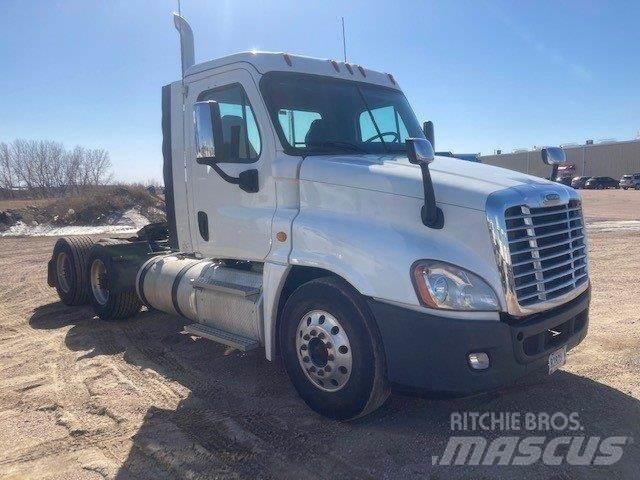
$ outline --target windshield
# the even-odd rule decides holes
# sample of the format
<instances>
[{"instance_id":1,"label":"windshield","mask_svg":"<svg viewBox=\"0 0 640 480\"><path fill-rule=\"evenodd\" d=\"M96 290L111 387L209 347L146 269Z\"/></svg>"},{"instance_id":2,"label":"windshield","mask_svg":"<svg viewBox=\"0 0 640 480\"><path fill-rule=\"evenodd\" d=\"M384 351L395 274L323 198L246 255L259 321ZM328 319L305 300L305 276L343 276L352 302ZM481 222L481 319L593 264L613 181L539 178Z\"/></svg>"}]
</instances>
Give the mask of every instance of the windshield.
<instances>
[{"instance_id":1,"label":"windshield","mask_svg":"<svg viewBox=\"0 0 640 480\"><path fill-rule=\"evenodd\" d=\"M404 95L398 90L362 83L319 76L281 72L270 72L261 80L261 89L281 141L286 152L297 155L342 153L346 152L379 154L405 152L405 139L414 137L425 138L421 128Z\"/></svg>"}]
</instances>

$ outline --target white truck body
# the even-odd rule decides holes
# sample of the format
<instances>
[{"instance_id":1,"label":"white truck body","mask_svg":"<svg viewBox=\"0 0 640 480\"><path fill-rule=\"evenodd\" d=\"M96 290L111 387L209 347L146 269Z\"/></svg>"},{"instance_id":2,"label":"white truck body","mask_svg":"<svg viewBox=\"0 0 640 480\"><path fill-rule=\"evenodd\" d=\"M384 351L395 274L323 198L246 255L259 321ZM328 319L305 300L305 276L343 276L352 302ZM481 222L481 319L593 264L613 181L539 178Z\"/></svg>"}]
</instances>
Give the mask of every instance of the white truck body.
<instances>
[{"instance_id":1,"label":"white truck body","mask_svg":"<svg viewBox=\"0 0 640 480\"><path fill-rule=\"evenodd\" d=\"M330 61L290 55L292 66L287 64L282 54L246 52L193 66L187 70L184 80L172 83L172 142L176 219L180 252L192 252L201 257L240 259L265 263L264 297L264 342L267 358L273 358L278 303L277 298L290 265L323 268L344 278L363 295L426 312L428 308L421 306L411 284L408 268L418 259L433 258L469 269L487 281L498 295L503 312L507 305L486 215L487 199L492 193L507 189L523 189L523 200L533 184L545 193L556 192L575 197L571 189L546 180L505 169L437 156L431 167L437 203L448 220L441 231L416 226L416 215L424 201L420 168L408 162L406 155L329 155L298 157L287 155L280 144L258 86L264 72L287 71L325 76L401 89L389 75L366 69L364 77L355 66L351 75L343 62L337 62L338 73ZM250 166L259 170L260 190L258 194L247 193L226 182L211 167L195 163L193 105L204 92L238 82L244 87L260 129L262 151L259 159ZM208 242L200 238L194 212L207 210L212 233ZM499 313L439 311L444 316L499 321ZM223 168L229 175L236 175L248 165L229 163ZM276 232L285 232L288 240L281 242L275 239Z\"/></svg>"}]
</instances>

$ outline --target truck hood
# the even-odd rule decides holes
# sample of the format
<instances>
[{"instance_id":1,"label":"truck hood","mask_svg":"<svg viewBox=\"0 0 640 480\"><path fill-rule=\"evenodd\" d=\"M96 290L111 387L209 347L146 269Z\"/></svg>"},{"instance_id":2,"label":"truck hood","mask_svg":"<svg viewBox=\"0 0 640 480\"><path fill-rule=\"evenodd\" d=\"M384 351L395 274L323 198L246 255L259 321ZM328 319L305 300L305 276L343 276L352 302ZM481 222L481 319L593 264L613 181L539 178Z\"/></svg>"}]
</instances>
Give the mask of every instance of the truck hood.
<instances>
[{"instance_id":1,"label":"truck hood","mask_svg":"<svg viewBox=\"0 0 640 480\"><path fill-rule=\"evenodd\" d=\"M423 198L422 178L420 167L409 162L407 156L345 155L326 155L324 156L309 156L303 161L300 172L300 180L338 185L418 198ZM487 197L495 191L526 185L538 185L543 186L558 185L550 181L502 168L446 157L437 156L429 168L431 173L437 203L448 204L479 210L484 210Z\"/></svg>"}]
</instances>

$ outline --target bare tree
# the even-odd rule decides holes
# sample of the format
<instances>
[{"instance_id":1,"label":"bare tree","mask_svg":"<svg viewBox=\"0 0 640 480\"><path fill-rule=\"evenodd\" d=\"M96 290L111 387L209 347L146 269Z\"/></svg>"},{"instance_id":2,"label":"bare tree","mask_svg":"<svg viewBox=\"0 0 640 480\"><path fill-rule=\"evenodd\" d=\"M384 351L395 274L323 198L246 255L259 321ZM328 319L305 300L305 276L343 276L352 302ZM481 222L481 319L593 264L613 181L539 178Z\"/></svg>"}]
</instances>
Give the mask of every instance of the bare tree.
<instances>
[{"instance_id":1,"label":"bare tree","mask_svg":"<svg viewBox=\"0 0 640 480\"><path fill-rule=\"evenodd\" d=\"M74 190L76 194L89 187L108 184L112 179L111 163L108 151L104 149L89 149L79 146L74 147L73 151L66 151L62 143L49 140L34 140L16 139L10 144L0 143L0 186L11 190L16 187L21 187L28 191L30 195L48 196L54 194L63 194Z\"/></svg>"},{"instance_id":2,"label":"bare tree","mask_svg":"<svg viewBox=\"0 0 640 480\"><path fill-rule=\"evenodd\" d=\"M30 192L34 192L36 183L35 141L20 139L16 139L11 144L12 158L14 170L19 183Z\"/></svg>"},{"instance_id":3,"label":"bare tree","mask_svg":"<svg viewBox=\"0 0 640 480\"><path fill-rule=\"evenodd\" d=\"M65 164L65 184L68 186L69 190L73 190L75 193L79 193L80 188L86 184L82 180L84 176L84 167L85 149L80 146L75 146L71 152L67 152L66 156L67 158Z\"/></svg>"},{"instance_id":4,"label":"bare tree","mask_svg":"<svg viewBox=\"0 0 640 480\"><path fill-rule=\"evenodd\" d=\"M108 151L101 149L93 149L87 151L86 160L86 167L90 185L95 186L104 185L112 180L112 176L110 172L111 167L111 163Z\"/></svg>"},{"instance_id":5,"label":"bare tree","mask_svg":"<svg viewBox=\"0 0 640 480\"><path fill-rule=\"evenodd\" d=\"M0 142L0 187L6 190L6 194L11 198L18 183L15 172L14 163L12 159L12 152L10 147L11 146L4 142Z\"/></svg>"}]
</instances>

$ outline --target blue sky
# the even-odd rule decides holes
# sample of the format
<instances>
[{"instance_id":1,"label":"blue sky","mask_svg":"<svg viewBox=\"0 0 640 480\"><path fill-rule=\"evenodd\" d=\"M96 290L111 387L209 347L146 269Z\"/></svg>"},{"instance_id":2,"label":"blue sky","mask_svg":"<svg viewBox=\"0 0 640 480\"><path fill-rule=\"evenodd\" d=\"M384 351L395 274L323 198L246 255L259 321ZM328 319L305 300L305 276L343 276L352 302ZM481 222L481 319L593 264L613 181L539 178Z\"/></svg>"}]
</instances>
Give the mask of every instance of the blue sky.
<instances>
[{"instance_id":1,"label":"blue sky","mask_svg":"<svg viewBox=\"0 0 640 480\"><path fill-rule=\"evenodd\" d=\"M340 17L346 18L349 61L392 73L402 86L419 119L435 121L437 149L490 153L496 148L511 149L605 138L630 139L640 131L640 63L638 59L640 2L578 1L352 1L212 1L182 0L182 13L191 23L196 37L196 62L252 48L340 59L342 55ZM118 179L142 181L161 177L160 86L179 78L179 46L169 13L177 6L174 0L123 0L31 1L3 0L0 21L0 101L0 140L8 141L17 137L56 139L71 147L76 144L109 149Z\"/></svg>"}]
</instances>

